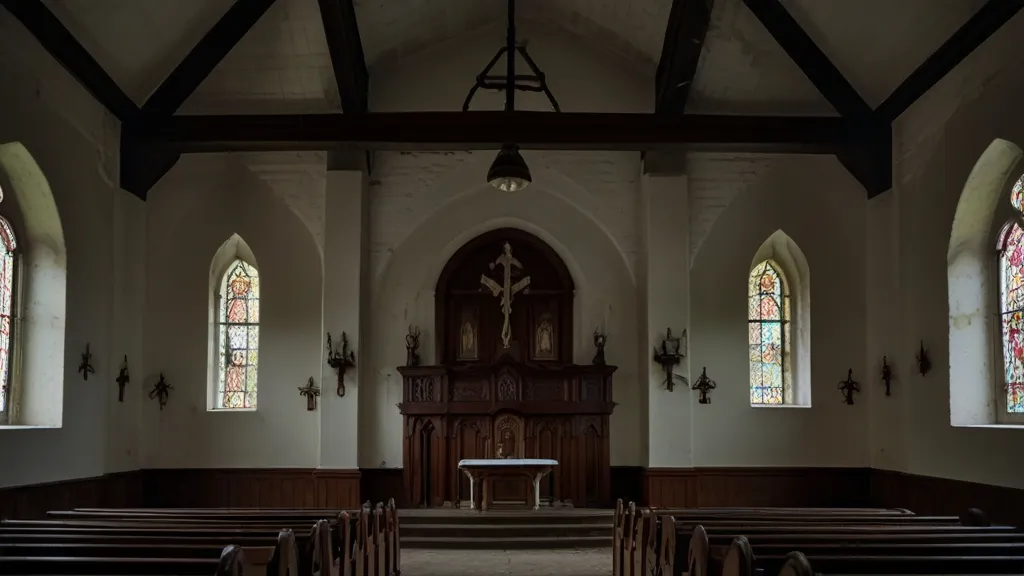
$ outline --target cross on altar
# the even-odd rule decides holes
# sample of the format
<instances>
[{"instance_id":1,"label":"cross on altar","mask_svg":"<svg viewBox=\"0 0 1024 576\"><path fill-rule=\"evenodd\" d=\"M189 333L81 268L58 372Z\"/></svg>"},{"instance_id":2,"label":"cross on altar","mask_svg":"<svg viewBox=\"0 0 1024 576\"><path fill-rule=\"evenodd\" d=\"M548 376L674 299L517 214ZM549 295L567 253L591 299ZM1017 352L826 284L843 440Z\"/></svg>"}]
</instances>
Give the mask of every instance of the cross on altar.
<instances>
[{"instance_id":1,"label":"cross on altar","mask_svg":"<svg viewBox=\"0 0 1024 576\"><path fill-rule=\"evenodd\" d=\"M514 295L528 288L531 278L527 276L512 284L511 279L513 268L522 269L522 264L512 256L512 250L510 244L506 241L502 255L488 266L492 270L499 265L503 267L503 275L501 284L482 273L480 282L492 292L493 296L501 298L501 304L504 321L501 334L503 345L506 349L510 347L511 333L510 323L511 303Z\"/></svg>"}]
</instances>

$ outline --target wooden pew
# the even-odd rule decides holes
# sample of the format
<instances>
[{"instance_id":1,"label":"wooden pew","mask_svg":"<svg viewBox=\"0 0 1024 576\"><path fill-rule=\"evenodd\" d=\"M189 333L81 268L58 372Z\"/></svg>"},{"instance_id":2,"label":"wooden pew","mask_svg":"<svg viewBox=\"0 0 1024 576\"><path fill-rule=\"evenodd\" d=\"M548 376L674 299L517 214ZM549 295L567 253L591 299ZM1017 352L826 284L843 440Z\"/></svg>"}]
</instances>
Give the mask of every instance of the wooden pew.
<instances>
[{"instance_id":1,"label":"wooden pew","mask_svg":"<svg viewBox=\"0 0 1024 576\"><path fill-rule=\"evenodd\" d=\"M744 533L743 544L757 560L753 567L773 574L780 569L789 551L806 548L805 553L832 572L845 573L862 569L890 571L894 573L927 573L946 561L975 566L977 573L990 573L1017 568L1024 555L1024 536L1009 526L988 526L983 514L974 509L964 517L982 526L964 526L958 518L915 516L905 510L869 510L862 514L855 510L791 509L719 509L671 510L672 514L659 518L654 514L666 512L662 509L637 511L634 505L626 507L617 503L613 531L613 571L614 575L663 574L667 576L684 572L702 576L739 570L736 563L727 561L735 543ZM705 537L702 545L694 532L697 525Z\"/></svg>"},{"instance_id":2,"label":"wooden pew","mask_svg":"<svg viewBox=\"0 0 1024 576\"><path fill-rule=\"evenodd\" d=\"M107 573L114 574L139 569L141 574L158 573L160 564L148 561L165 559L175 566L172 571L209 574L202 561L217 559L216 548L227 542L259 547L269 544L273 531L288 528L299 531L301 576L313 572L314 532L309 528L328 511L336 514L337 510L240 510L218 509L161 510L154 513L144 510L91 509L72 511L54 511L48 521L6 521L0 524L0 555L13 546L24 545L27 557L41 558L38 548L58 546L65 558L57 561L60 573L85 574L105 564L85 556L116 558ZM400 575L399 524L396 508L392 499L385 505L337 514L331 522L316 522L324 534L319 550L331 565L316 564L317 573L368 576ZM120 546L125 551L102 555ZM77 564L70 561L70 555L83 560ZM17 569L29 570L23 564ZM38 564L38 559L25 562ZM140 551L148 546L151 552Z\"/></svg>"},{"instance_id":3,"label":"wooden pew","mask_svg":"<svg viewBox=\"0 0 1024 576\"><path fill-rule=\"evenodd\" d=\"M280 533L274 546L244 548L234 545L223 547L193 543L184 545L169 545L152 542L125 547L117 544L6 544L0 545L0 574L15 576L46 575L50 576L103 574L108 575L155 575L178 576L225 574L239 576L242 572L272 576L299 576L296 566L297 555L294 536L289 530Z\"/></svg>"}]
</instances>

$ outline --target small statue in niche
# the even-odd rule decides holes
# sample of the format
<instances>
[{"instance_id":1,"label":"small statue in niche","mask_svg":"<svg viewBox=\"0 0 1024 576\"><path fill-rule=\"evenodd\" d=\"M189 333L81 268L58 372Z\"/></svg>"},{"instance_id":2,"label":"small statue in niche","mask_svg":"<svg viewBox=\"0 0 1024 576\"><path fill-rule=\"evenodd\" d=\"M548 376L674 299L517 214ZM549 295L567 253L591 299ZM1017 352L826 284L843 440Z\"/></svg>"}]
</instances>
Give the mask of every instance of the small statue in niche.
<instances>
[{"instance_id":1,"label":"small statue in niche","mask_svg":"<svg viewBox=\"0 0 1024 576\"><path fill-rule=\"evenodd\" d=\"M606 334L602 333L597 329L594 330L593 340L596 350L596 354L592 361L593 364L602 366L606 364L605 355L604 351L607 339Z\"/></svg>"},{"instance_id":2,"label":"small statue in niche","mask_svg":"<svg viewBox=\"0 0 1024 576\"><path fill-rule=\"evenodd\" d=\"M460 358L467 359L475 359L477 355L476 342L476 332L474 324L471 319L465 319L462 325L460 333Z\"/></svg>"},{"instance_id":3,"label":"small statue in niche","mask_svg":"<svg viewBox=\"0 0 1024 576\"><path fill-rule=\"evenodd\" d=\"M420 365L420 356L418 355L419 339L421 334L419 328L410 325L407 335L405 337L407 352L407 356L406 365L411 367Z\"/></svg>"},{"instance_id":4,"label":"small statue in niche","mask_svg":"<svg viewBox=\"0 0 1024 576\"><path fill-rule=\"evenodd\" d=\"M535 357L540 358L549 358L553 356L553 328L549 318L544 318L537 327L537 341L535 353Z\"/></svg>"}]
</instances>

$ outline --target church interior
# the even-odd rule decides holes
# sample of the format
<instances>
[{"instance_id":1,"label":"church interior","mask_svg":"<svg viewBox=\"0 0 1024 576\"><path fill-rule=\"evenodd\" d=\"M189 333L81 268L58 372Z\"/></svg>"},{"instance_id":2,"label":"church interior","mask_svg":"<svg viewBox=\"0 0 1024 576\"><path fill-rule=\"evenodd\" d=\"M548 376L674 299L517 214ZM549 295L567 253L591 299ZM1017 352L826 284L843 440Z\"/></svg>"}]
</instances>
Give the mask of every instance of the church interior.
<instances>
[{"instance_id":1,"label":"church interior","mask_svg":"<svg viewBox=\"0 0 1024 576\"><path fill-rule=\"evenodd\" d=\"M654 509L680 510L675 527L683 531L689 509L904 510L924 519L979 509L994 523L1024 524L1024 467L1009 456L1024 439L1024 116L1019 110L1024 81L1022 0L0 0L0 520L0 562L6 531L59 510L348 510L372 525L374 508L391 527L444 513L518 511L602 519L609 548L614 526L640 527ZM397 575L398 536L382 528L377 569ZM294 512L295 534L307 538L306 517Z\"/></svg>"}]
</instances>

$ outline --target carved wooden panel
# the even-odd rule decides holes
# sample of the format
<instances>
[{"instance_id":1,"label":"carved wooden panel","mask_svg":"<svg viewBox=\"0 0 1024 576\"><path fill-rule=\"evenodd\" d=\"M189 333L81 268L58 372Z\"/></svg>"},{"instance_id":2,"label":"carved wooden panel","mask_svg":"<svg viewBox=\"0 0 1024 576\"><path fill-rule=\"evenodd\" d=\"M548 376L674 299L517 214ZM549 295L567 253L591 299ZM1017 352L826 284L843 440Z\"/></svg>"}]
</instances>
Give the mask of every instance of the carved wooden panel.
<instances>
[{"instance_id":1,"label":"carved wooden panel","mask_svg":"<svg viewBox=\"0 0 1024 576\"><path fill-rule=\"evenodd\" d=\"M496 398L498 402L515 402L521 399L521 382L518 374L513 370L509 368L503 368L497 373L496 380Z\"/></svg>"},{"instance_id":2,"label":"carved wooden panel","mask_svg":"<svg viewBox=\"0 0 1024 576\"><path fill-rule=\"evenodd\" d=\"M456 465L459 460L466 459L490 458L488 447L490 440L490 419L486 417L466 417L455 420L454 428L455 452L452 459ZM464 501L470 499L469 483L464 476L457 472L452 476L452 493L457 494L459 499Z\"/></svg>"},{"instance_id":3,"label":"carved wooden panel","mask_svg":"<svg viewBox=\"0 0 1024 576\"><path fill-rule=\"evenodd\" d=\"M523 401L566 401L566 382L559 380L534 380L523 383Z\"/></svg>"},{"instance_id":4,"label":"carved wooden panel","mask_svg":"<svg viewBox=\"0 0 1024 576\"><path fill-rule=\"evenodd\" d=\"M451 382L451 390L450 399L455 402L467 402L486 401L490 399L490 387L488 382L483 380L455 380Z\"/></svg>"},{"instance_id":5,"label":"carved wooden panel","mask_svg":"<svg viewBox=\"0 0 1024 576\"><path fill-rule=\"evenodd\" d=\"M525 448L524 435L525 429L523 417L513 414L503 414L495 418L494 427L495 451L492 457L499 458L525 458Z\"/></svg>"},{"instance_id":6,"label":"carved wooden panel","mask_svg":"<svg viewBox=\"0 0 1024 576\"><path fill-rule=\"evenodd\" d=\"M410 400L413 402L440 402L439 391L439 387L436 380L433 376L418 376L413 378L410 393Z\"/></svg>"},{"instance_id":7,"label":"carved wooden panel","mask_svg":"<svg viewBox=\"0 0 1024 576\"><path fill-rule=\"evenodd\" d=\"M580 392L582 401L600 401L605 400L603 392L604 386L604 379L598 375L583 375L581 383L581 388Z\"/></svg>"}]
</instances>

